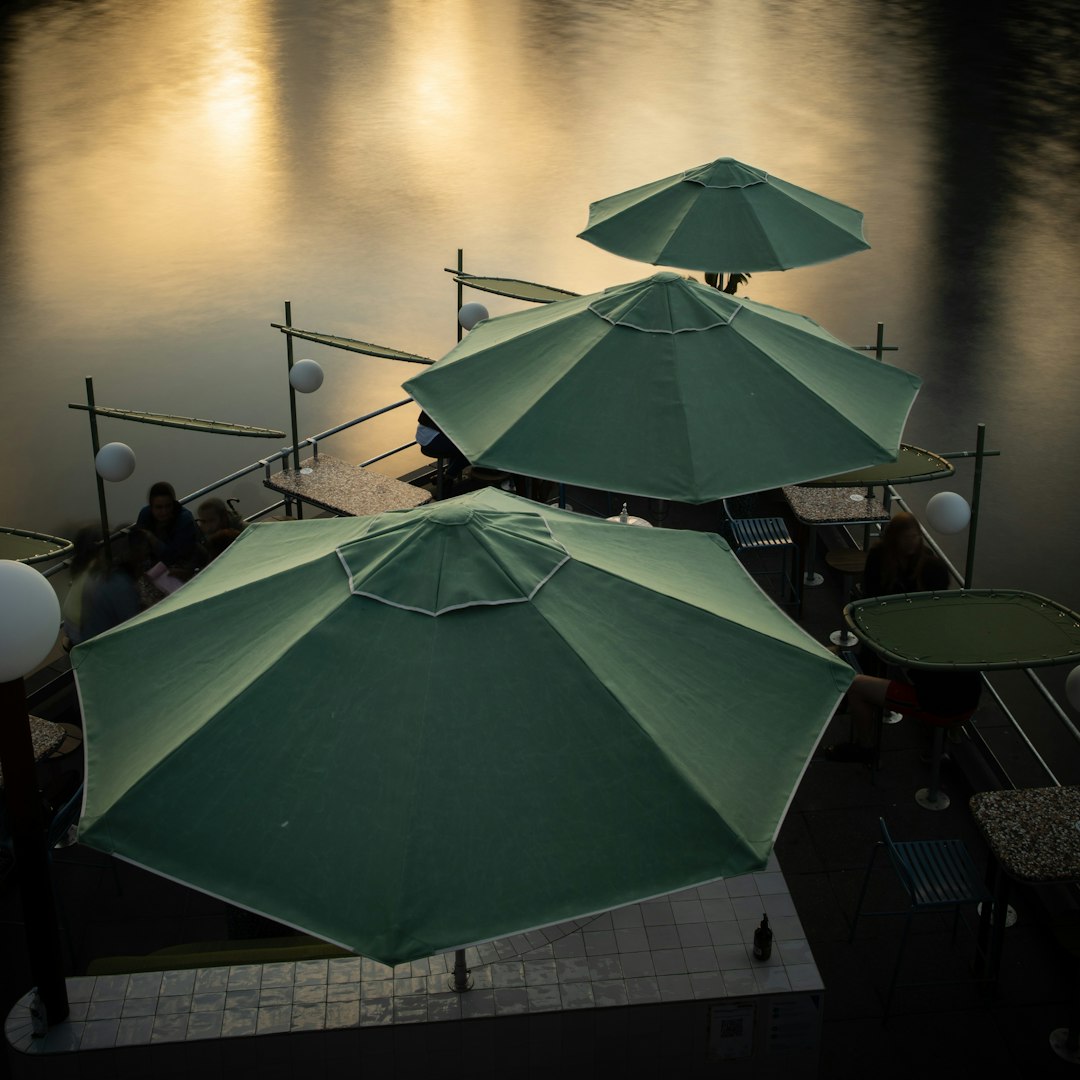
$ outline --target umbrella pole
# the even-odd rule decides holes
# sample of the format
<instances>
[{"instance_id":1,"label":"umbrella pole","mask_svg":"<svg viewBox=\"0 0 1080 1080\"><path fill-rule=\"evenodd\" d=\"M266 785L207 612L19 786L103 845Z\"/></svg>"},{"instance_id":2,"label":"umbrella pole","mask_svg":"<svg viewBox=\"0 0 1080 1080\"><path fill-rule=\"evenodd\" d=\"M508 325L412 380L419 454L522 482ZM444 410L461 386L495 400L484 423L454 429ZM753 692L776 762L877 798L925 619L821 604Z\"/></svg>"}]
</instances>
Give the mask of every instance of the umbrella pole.
<instances>
[{"instance_id":1,"label":"umbrella pole","mask_svg":"<svg viewBox=\"0 0 1080 1080\"><path fill-rule=\"evenodd\" d=\"M455 953L455 961L452 976L448 981L448 986L451 991L460 993L470 990L473 986L473 981L471 973L466 964L466 949L458 949Z\"/></svg>"}]
</instances>

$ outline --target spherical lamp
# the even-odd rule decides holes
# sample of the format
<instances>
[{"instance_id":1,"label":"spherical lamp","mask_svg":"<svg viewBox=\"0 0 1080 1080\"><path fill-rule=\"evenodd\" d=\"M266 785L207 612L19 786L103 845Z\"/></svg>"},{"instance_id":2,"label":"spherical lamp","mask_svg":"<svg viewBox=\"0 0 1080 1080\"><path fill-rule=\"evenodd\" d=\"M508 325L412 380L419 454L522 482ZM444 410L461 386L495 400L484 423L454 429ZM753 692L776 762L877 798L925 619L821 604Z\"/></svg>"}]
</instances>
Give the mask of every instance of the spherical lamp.
<instances>
[{"instance_id":1,"label":"spherical lamp","mask_svg":"<svg viewBox=\"0 0 1080 1080\"><path fill-rule=\"evenodd\" d=\"M301 359L294 364L289 373L289 380L292 387L298 392L307 394L317 391L322 385L324 378L324 371L316 361L309 359Z\"/></svg>"},{"instance_id":2,"label":"spherical lamp","mask_svg":"<svg viewBox=\"0 0 1080 1080\"><path fill-rule=\"evenodd\" d=\"M955 492L944 491L934 495L928 502L926 508L926 518L933 529L943 534L953 534L961 532L968 524L971 516L970 506L964 498Z\"/></svg>"},{"instance_id":3,"label":"spherical lamp","mask_svg":"<svg viewBox=\"0 0 1080 1080\"><path fill-rule=\"evenodd\" d=\"M109 482L120 482L130 477L135 469L136 461L135 455L130 446L121 442L111 442L101 447L95 458L95 465L98 475Z\"/></svg>"},{"instance_id":4,"label":"spherical lamp","mask_svg":"<svg viewBox=\"0 0 1080 1080\"><path fill-rule=\"evenodd\" d=\"M1080 711L1080 665L1072 669L1066 679L1066 694L1069 702L1075 710Z\"/></svg>"},{"instance_id":5,"label":"spherical lamp","mask_svg":"<svg viewBox=\"0 0 1080 1080\"><path fill-rule=\"evenodd\" d=\"M466 330L472 330L479 322L488 318L489 313L485 306L479 303L473 302L469 302L461 307L458 314L458 319L461 326Z\"/></svg>"},{"instance_id":6,"label":"spherical lamp","mask_svg":"<svg viewBox=\"0 0 1080 1080\"><path fill-rule=\"evenodd\" d=\"M59 635L61 619L59 601L49 582L37 571L26 564L9 560L0 560L0 669L0 683L14 681L34 670L49 654Z\"/></svg>"}]
</instances>

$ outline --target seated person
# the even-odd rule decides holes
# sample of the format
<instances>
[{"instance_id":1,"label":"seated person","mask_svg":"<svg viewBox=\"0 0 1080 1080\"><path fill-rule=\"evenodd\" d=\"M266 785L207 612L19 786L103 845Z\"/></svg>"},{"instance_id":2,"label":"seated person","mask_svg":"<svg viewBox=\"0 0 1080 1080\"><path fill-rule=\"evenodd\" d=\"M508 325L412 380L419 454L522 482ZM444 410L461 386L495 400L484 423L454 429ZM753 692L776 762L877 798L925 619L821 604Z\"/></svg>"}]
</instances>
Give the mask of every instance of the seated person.
<instances>
[{"instance_id":1,"label":"seated person","mask_svg":"<svg viewBox=\"0 0 1080 1080\"><path fill-rule=\"evenodd\" d=\"M104 562L104 550L102 546L100 529L95 526L87 526L79 529L74 538L70 570L69 587L61 608L63 624L62 641L63 648L68 651L83 640L82 624L84 592L91 575L102 570Z\"/></svg>"},{"instance_id":2,"label":"seated person","mask_svg":"<svg viewBox=\"0 0 1080 1080\"><path fill-rule=\"evenodd\" d=\"M140 612L142 605L137 582L140 569L139 562L142 556L138 544L112 541L113 559L111 565L101 559L89 574L82 596L81 636L85 641L127 620Z\"/></svg>"},{"instance_id":3,"label":"seated person","mask_svg":"<svg viewBox=\"0 0 1080 1080\"><path fill-rule=\"evenodd\" d=\"M911 513L901 512L894 515L884 528L880 538L868 549L862 584L862 597L872 597L911 592L946 590L951 582L946 564L927 547L917 519ZM883 675L885 668L878 654L862 647L859 651L859 663L864 672L871 675Z\"/></svg>"},{"instance_id":4,"label":"seated person","mask_svg":"<svg viewBox=\"0 0 1080 1080\"><path fill-rule=\"evenodd\" d=\"M909 672L910 683L857 673L847 695L847 708L853 722L855 742L828 747L824 754L829 760L871 762L874 752L874 725L881 710L886 709L917 719L934 726L951 726L967 720L977 708L982 690L982 677L980 671L964 671L913 669Z\"/></svg>"},{"instance_id":5,"label":"seated person","mask_svg":"<svg viewBox=\"0 0 1080 1080\"><path fill-rule=\"evenodd\" d=\"M164 481L153 484L148 493L148 504L143 507L131 532L138 539L145 541L149 549L149 565L160 562L181 575L186 572L188 576L201 559L194 516L177 501L173 487Z\"/></svg>"},{"instance_id":6,"label":"seated person","mask_svg":"<svg viewBox=\"0 0 1080 1080\"><path fill-rule=\"evenodd\" d=\"M211 561L235 540L246 525L241 518L229 509L225 502L217 498L209 498L199 505L197 522L202 534L202 545L205 551L207 561Z\"/></svg>"},{"instance_id":7,"label":"seated person","mask_svg":"<svg viewBox=\"0 0 1080 1080\"><path fill-rule=\"evenodd\" d=\"M419 415L416 439L423 455L433 458L445 458L447 462L445 477L448 486L452 489L453 483L470 463L464 455L426 412L422 411Z\"/></svg>"},{"instance_id":8,"label":"seated person","mask_svg":"<svg viewBox=\"0 0 1080 1080\"><path fill-rule=\"evenodd\" d=\"M867 554L862 585L863 596L871 597L910 592L943 590L949 587L949 575L945 563L928 549L915 515L905 512L895 514L885 527L879 540L870 547Z\"/></svg>"}]
</instances>

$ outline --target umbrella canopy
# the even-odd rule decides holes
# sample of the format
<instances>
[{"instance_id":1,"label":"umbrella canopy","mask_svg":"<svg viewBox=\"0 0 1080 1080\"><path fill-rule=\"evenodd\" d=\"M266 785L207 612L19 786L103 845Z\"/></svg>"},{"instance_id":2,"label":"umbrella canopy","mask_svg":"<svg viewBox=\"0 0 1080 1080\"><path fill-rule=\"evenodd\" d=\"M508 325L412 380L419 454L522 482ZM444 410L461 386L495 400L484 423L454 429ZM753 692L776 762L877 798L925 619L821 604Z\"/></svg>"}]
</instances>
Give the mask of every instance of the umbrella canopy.
<instances>
[{"instance_id":1,"label":"umbrella canopy","mask_svg":"<svg viewBox=\"0 0 1080 1080\"><path fill-rule=\"evenodd\" d=\"M590 204L588 227L578 236L604 249L626 257L658 265L717 272L747 272L786 269L825 262L869 248L862 231L863 213L726 156L712 162Z\"/></svg>"},{"instance_id":2,"label":"umbrella canopy","mask_svg":"<svg viewBox=\"0 0 1080 1080\"><path fill-rule=\"evenodd\" d=\"M135 619L77 648L72 654L85 719L87 778L79 841L391 964L762 867L801 773L852 672L776 609L716 535L629 528L486 491L420 509L370 517L254 525L192 582Z\"/></svg>"},{"instance_id":3,"label":"umbrella canopy","mask_svg":"<svg viewBox=\"0 0 1080 1080\"><path fill-rule=\"evenodd\" d=\"M921 380L851 349L807 317L727 295L670 271L647 279L481 322L443 359L403 385L472 463L561 482L694 503L762 490L895 460L906 419Z\"/></svg>"}]
</instances>

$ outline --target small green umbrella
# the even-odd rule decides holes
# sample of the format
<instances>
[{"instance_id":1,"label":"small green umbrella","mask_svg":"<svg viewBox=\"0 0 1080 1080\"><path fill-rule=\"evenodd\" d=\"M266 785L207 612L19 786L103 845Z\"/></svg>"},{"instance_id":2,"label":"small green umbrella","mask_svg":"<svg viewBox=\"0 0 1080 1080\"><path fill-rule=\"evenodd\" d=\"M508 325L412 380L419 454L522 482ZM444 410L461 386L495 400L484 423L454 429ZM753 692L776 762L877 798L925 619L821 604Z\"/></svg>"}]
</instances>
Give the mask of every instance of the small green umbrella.
<instances>
[{"instance_id":1,"label":"small green umbrella","mask_svg":"<svg viewBox=\"0 0 1080 1080\"><path fill-rule=\"evenodd\" d=\"M726 156L712 162L590 204L588 227L578 235L605 250L651 264L723 273L780 270L826 262L870 247L863 237L861 212Z\"/></svg>"},{"instance_id":2,"label":"small green umbrella","mask_svg":"<svg viewBox=\"0 0 1080 1080\"><path fill-rule=\"evenodd\" d=\"M796 784L852 672L774 608L718 537L683 531L637 529L547 508L492 491L425 507L371 517L253 525L214 563L172 596L131 621L77 648L72 654L85 720L86 796L79 837L82 842L391 964L763 867Z\"/></svg>"},{"instance_id":3,"label":"small green umbrella","mask_svg":"<svg viewBox=\"0 0 1080 1080\"><path fill-rule=\"evenodd\" d=\"M636 282L481 322L446 357L403 385L474 464L567 483L693 503L773 488L895 460L906 419L921 380L851 349L804 316L730 296L669 271Z\"/></svg>"}]
</instances>

